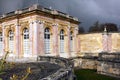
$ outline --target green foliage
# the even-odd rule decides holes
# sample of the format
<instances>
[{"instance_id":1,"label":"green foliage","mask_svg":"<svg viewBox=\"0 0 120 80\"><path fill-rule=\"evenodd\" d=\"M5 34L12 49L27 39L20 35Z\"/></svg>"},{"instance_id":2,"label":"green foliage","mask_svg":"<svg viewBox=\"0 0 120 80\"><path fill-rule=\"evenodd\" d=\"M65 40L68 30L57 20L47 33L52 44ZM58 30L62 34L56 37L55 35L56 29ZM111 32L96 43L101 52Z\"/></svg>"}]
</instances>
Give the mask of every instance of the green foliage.
<instances>
[{"instance_id":1,"label":"green foliage","mask_svg":"<svg viewBox=\"0 0 120 80\"><path fill-rule=\"evenodd\" d=\"M29 66L26 71L26 76L25 74L22 78L20 75L20 80L26 80L29 75L30 73L31 75L31 68ZM15 74L14 73L12 77L10 77L10 80L18 80L19 76L18 76Z\"/></svg>"},{"instance_id":2,"label":"green foliage","mask_svg":"<svg viewBox=\"0 0 120 80\"><path fill-rule=\"evenodd\" d=\"M84 27L79 27L78 33L80 34L85 32Z\"/></svg>"},{"instance_id":3,"label":"green foliage","mask_svg":"<svg viewBox=\"0 0 120 80\"><path fill-rule=\"evenodd\" d=\"M97 21L90 27L88 32L103 32L105 27L106 27L108 33L109 32L117 32L118 30L118 28L116 24L114 23L104 23L100 24L99 21Z\"/></svg>"},{"instance_id":4,"label":"green foliage","mask_svg":"<svg viewBox=\"0 0 120 80\"><path fill-rule=\"evenodd\" d=\"M77 76L77 80L117 80L115 78L103 75L99 74L97 74L96 70L82 69L78 69L80 70L75 70L75 75Z\"/></svg>"},{"instance_id":5,"label":"green foliage","mask_svg":"<svg viewBox=\"0 0 120 80\"><path fill-rule=\"evenodd\" d=\"M5 65L7 56L9 52L7 51L5 55L0 61L0 74L4 69Z\"/></svg>"},{"instance_id":6,"label":"green foliage","mask_svg":"<svg viewBox=\"0 0 120 80\"><path fill-rule=\"evenodd\" d=\"M89 28L89 32L100 32L101 30L100 31L100 26L99 21L97 21L93 24L94 25Z\"/></svg>"},{"instance_id":7,"label":"green foliage","mask_svg":"<svg viewBox=\"0 0 120 80\"><path fill-rule=\"evenodd\" d=\"M6 56L2 56L4 57L0 60L0 74L6 73L4 71L5 67L7 67L7 69L11 69L9 68L14 67L12 66L16 64L12 62L9 62L11 63L6 62L7 56L9 54L8 50L5 55ZM20 76L20 79L22 80L26 80L29 75L31 72L31 68L29 66L26 70L26 75L22 76ZM12 75L14 76L10 77L10 80L18 80L19 77L15 74ZM2 78L0 78L0 80L2 80Z\"/></svg>"}]
</instances>

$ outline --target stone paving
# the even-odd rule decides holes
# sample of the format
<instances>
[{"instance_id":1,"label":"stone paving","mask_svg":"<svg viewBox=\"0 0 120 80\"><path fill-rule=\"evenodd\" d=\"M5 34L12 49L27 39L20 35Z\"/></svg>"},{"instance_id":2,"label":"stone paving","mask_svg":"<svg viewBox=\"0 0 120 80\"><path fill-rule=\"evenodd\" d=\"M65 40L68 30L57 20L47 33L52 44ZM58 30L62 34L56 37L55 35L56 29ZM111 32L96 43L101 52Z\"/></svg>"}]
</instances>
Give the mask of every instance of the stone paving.
<instances>
[{"instance_id":1,"label":"stone paving","mask_svg":"<svg viewBox=\"0 0 120 80\"><path fill-rule=\"evenodd\" d=\"M54 73L61 68L61 67L55 64L50 63L46 62L34 62L30 63L22 63L16 64L13 68L5 70L5 73L1 74L0 73L0 78L2 78L4 80L10 80L10 77L14 74L15 74L19 77L18 80L20 80L22 76L24 76L26 74L26 70L29 66L30 67L32 72L28 77L26 80L37 80L45 77L49 75Z\"/></svg>"}]
</instances>

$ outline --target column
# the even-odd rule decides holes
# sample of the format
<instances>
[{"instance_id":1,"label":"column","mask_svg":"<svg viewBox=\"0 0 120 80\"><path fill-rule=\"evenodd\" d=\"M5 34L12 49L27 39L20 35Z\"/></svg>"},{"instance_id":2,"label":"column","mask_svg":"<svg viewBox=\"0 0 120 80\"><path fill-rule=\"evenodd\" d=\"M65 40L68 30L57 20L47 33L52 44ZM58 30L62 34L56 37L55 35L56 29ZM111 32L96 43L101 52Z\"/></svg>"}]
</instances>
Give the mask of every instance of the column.
<instances>
[{"instance_id":1,"label":"column","mask_svg":"<svg viewBox=\"0 0 120 80\"><path fill-rule=\"evenodd\" d=\"M67 58L71 57L70 50L70 26L68 26L67 33L68 33L67 36L68 34L67 39L69 41L65 41L67 42L67 49L68 47L67 52Z\"/></svg>"},{"instance_id":2,"label":"column","mask_svg":"<svg viewBox=\"0 0 120 80\"><path fill-rule=\"evenodd\" d=\"M74 47L74 56L73 54L74 57L77 56L78 51L80 51L80 38L77 37L78 31L78 27L79 26L75 27L74 32L74 45L73 43ZM77 41L79 45L78 44L79 48L77 48L77 47Z\"/></svg>"},{"instance_id":3,"label":"column","mask_svg":"<svg viewBox=\"0 0 120 80\"><path fill-rule=\"evenodd\" d=\"M33 38L34 36L33 41L33 56L37 56L38 50L38 46L37 48L38 44L37 46L38 42L38 35L37 37L38 33L37 35L38 31L38 24L39 22L37 20L33 22L33 31L34 29L33 34Z\"/></svg>"},{"instance_id":4,"label":"column","mask_svg":"<svg viewBox=\"0 0 120 80\"><path fill-rule=\"evenodd\" d=\"M107 33L103 33L102 36L102 40L103 48L103 52L107 52L108 50L108 42L107 37L108 39L108 34Z\"/></svg>"},{"instance_id":5,"label":"column","mask_svg":"<svg viewBox=\"0 0 120 80\"><path fill-rule=\"evenodd\" d=\"M53 55L55 56L59 56L59 51L58 47L59 49L58 44L58 24L53 24L53 40L52 38L53 46Z\"/></svg>"},{"instance_id":6,"label":"column","mask_svg":"<svg viewBox=\"0 0 120 80\"><path fill-rule=\"evenodd\" d=\"M111 52L112 50L112 38L110 33L109 32L107 40L108 44L108 52Z\"/></svg>"},{"instance_id":7,"label":"column","mask_svg":"<svg viewBox=\"0 0 120 80\"><path fill-rule=\"evenodd\" d=\"M44 44L44 21L40 21L39 24L39 36L38 34L39 38L39 44L38 42L39 50L39 54L37 54L41 56L45 55Z\"/></svg>"},{"instance_id":8,"label":"column","mask_svg":"<svg viewBox=\"0 0 120 80\"><path fill-rule=\"evenodd\" d=\"M30 51L33 57L36 57L40 55L44 55L44 32L43 21L40 21L37 20L30 22L30 50L32 51Z\"/></svg>"},{"instance_id":9,"label":"column","mask_svg":"<svg viewBox=\"0 0 120 80\"><path fill-rule=\"evenodd\" d=\"M15 29L16 33L15 31L15 39L16 45L15 46L16 54L15 54L18 59L20 56L20 39L19 30L19 26L20 25L16 24Z\"/></svg>"},{"instance_id":10,"label":"column","mask_svg":"<svg viewBox=\"0 0 120 80\"><path fill-rule=\"evenodd\" d=\"M5 36L6 38L5 33L5 28L3 24L2 28L3 38L3 49L2 53L4 54L1 55L5 55L6 52L4 51L6 51L5 46L6 48L5 43Z\"/></svg>"},{"instance_id":11,"label":"column","mask_svg":"<svg viewBox=\"0 0 120 80\"><path fill-rule=\"evenodd\" d=\"M34 54L33 53L33 22L30 22L29 27L29 34L30 46L30 55Z\"/></svg>"}]
</instances>

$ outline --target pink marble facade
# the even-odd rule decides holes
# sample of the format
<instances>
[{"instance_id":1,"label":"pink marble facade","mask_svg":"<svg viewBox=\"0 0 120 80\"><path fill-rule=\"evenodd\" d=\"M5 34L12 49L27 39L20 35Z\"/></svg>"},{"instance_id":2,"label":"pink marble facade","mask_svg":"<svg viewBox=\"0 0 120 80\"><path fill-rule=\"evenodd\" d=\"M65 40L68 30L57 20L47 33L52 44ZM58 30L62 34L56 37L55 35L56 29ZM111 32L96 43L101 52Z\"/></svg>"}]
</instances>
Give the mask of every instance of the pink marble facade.
<instances>
[{"instance_id":1,"label":"pink marble facade","mask_svg":"<svg viewBox=\"0 0 120 80\"><path fill-rule=\"evenodd\" d=\"M107 33L103 33L102 37L103 39L102 43L103 45L103 52L111 52L112 48L112 43L111 34Z\"/></svg>"},{"instance_id":2,"label":"pink marble facade","mask_svg":"<svg viewBox=\"0 0 120 80\"><path fill-rule=\"evenodd\" d=\"M53 24L52 28L53 26L53 40L52 38L53 42L53 52L54 56L59 56L58 41L58 24Z\"/></svg>"}]
</instances>

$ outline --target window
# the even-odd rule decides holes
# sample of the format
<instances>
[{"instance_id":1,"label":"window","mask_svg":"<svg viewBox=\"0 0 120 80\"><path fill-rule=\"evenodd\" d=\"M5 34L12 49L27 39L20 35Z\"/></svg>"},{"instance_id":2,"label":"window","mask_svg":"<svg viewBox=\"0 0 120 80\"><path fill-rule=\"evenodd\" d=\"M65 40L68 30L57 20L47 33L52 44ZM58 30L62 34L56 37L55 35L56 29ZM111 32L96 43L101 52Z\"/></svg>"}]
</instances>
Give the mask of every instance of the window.
<instances>
[{"instance_id":1,"label":"window","mask_svg":"<svg viewBox=\"0 0 120 80\"><path fill-rule=\"evenodd\" d=\"M2 53L3 49L3 39L2 32L0 32L0 53Z\"/></svg>"},{"instance_id":2,"label":"window","mask_svg":"<svg viewBox=\"0 0 120 80\"><path fill-rule=\"evenodd\" d=\"M45 28L44 33L45 45L45 53L50 53L50 29L49 28Z\"/></svg>"},{"instance_id":3,"label":"window","mask_svg":"<svg viewBox=\"0 0 120 80\"><path fill-rule=\"evenodd\" d=\"M60 32L60 53L64 53L64 31L63 28Z\"/></svg>"},{"instance_id":4,"label":"window","mask_svg":"<svg viewBox=\"0 0 120 80\"><path fill-rule=\"evenodd\" d=\"M12 30L9 30L9 35L8 33L9 41L8 39L9 45L9 50L12 54L14 50L14 34Z\"/></svg>"},{"instance_id":5,"label":"window","mask_svg":"<svg viewBox=\"0 0 120 80\"><path fill-rule=\"evenodd\" d=\"M71 30L70 35L70 51L73 51L73 32Z\"/></svg>"},{"instance_id":6,"label":"window","mask_svg":"<svg viewBox=\"0 0 120 80\"><path fill-rule=\"evenodd\" d=\"M23 31L23 50L25 55L30 53L30 48L29 45L30 47L29 40L29 32L28 28L25 28Z\"/></svg>"}]
</instances>

